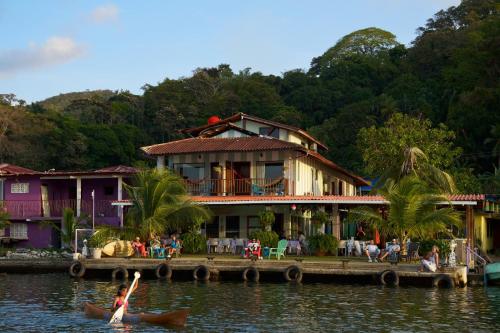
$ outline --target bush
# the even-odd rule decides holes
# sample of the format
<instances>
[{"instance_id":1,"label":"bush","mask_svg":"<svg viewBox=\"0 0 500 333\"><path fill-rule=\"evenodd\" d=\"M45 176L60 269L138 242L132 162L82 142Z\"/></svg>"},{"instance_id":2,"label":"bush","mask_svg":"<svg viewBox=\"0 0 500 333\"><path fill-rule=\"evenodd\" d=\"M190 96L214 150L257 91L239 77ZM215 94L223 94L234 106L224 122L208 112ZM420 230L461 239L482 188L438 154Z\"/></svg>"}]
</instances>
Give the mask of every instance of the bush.
<instances>
[{"instance_id":1,"label":"bush","mask_svg":"<svg viewBox=\"0 0 500 333\"><path fill-rule=\"evenodd\" d=\"M336 256L338 245L338 241L336 237L332 235L326 234L318 234L308 238L308 243L312 252L320 252L329 253Z\"/></svg>"},{"instance_id":2,"label":"bush","mask_svg":"<svg viewBox=\"0 0 500 333\"><path fill-rule=\"evenodd\" d=\"M182 238L182 244L184 252L192 254L207 253L207 248L206 237L202 235L197 232L189 232L182 235L181 240Z\"/></svg>"},{"instance_id":3,"label":"bush","mask_svg":"<svg viewBox=\"0 0 500 333\"><path fill-rule=\"evenodd\" d=\"M261 226L264 230L270 230L275 221L275 215L273 211L266 210L259 212L259 218Z\"/></svg>"},{"instance_id":4,"label":"bush","mask_svg":"<svg viewBox=\"0 0 500 333\"><path fill-rule=\"evenodd\" d=\"M420 241L419 255L423 256L428 252L432 251L432 246L436 245L439 249L440 258L443 258L448 256L450 252L450 240L440 239L432 239L428 240L424 240Z\"/></svg>"},{"instance_id":5,"label":"bush","mask_svg":"<svg viewBox=\"0 0 500 333\"><path fill-rule=\"evenodd\" d=\"M272 247L276 248L278 244L279 238L278 234L276 232L272 231L255 231L250 235L250 239L254 239L260 240L262 248L263 247Z\"/></svg>"}]
</instances>

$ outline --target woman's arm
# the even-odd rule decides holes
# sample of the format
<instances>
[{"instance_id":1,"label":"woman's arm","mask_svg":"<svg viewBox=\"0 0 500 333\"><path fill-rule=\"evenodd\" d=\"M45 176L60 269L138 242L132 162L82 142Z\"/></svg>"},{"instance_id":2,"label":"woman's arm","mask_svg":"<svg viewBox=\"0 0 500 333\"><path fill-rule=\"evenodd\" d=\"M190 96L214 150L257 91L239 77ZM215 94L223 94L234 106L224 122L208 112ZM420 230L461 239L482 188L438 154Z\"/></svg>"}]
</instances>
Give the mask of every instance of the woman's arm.
<instances>
[{"instance_id":1,"label":"woman's arm","mask_svg":"<svg viewBox=\"0 0 500 333\"><path fill-rule=\"evenodd\" d=\"M439 255L437 252L435 255L435 259L436 267L437 267L441 266L439 264Z\"/></svg>"},{"instance_id":2,"label":"woman's arm","mask_svg":"<svg viewBox=\"0 0 500 333\"><path fill-rule=\"evenodd\" d=\"M117 306L117 303L119 299L119 297L115 297L115 299L113 303L112 310L113 311L115 311Z\"/></svg>"}]
</instances>

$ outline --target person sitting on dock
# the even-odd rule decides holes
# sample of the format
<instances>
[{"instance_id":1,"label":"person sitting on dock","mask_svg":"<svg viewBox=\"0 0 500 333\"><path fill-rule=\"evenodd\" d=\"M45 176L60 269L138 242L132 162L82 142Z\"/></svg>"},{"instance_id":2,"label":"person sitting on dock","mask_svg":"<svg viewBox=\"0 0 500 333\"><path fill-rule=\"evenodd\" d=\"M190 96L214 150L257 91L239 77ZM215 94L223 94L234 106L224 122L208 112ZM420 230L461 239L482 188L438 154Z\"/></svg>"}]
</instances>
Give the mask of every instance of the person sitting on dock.
<instances>
[{"instance_id":1,"label":"person sitting on dock","mask_svg":"<svg viewBox=\"0 0 500 333\"><path fill-rule=\"evenodd\" d=\"M124 305L124 314L128 313L127 312L128 305L128 301L124 303L124 301L128 291L128 286L125 284L121 284L119 287L112 306L112 312L114 313L120 306ZM136 290L138 286L138 279L137 279L134 284L134 285L130 287L134 289L132 291Z\"/></svg>"},{"instance_id":2,"label":"person sitting on dock","mask_svg":"<svg viewBox=\"0 0 500 333\"><path fill-rule=\"evenodd\" d=\"M145 247L145 243L144 245L140 240L140 237L136 237L134 241L132 242L132 246L134 249L137 257L138 256L146 257L147 255Z\"/></svg>"},{"instance_id":3,"label":"person sitting on dock","mask_svg":"<svg viewBox=\"0 0 500 333\"><path fill-rule=\"evenodd\" d=\"M373 240L371 240L369 245L367 245L365 252L368 258L368 262L372 262L372 257L374 257L374 260L377 261L380 253L380 250L377 245L376 246Z\"/></svg>"},{"instance_id":4,"label":"person sitting on dock","mask_svg":"<svg viewBox=\"0 0 500 333\"><path fill-rule=\"evenodd\" d=\"M440 267L439 254L439 248L437 245L433 245L431 251L431 256L430 260L436 265L436 268L438 268Z\"/></svg>"},{"instance_id":5,"label":"person sitting on dock","mask_svg":"<svg viewBox=\"0 0 500 333\"><path fill-rule=\"evenodd\" d=\"M386 251L382 257L380 259L382 262L387 256L391 256L389 257L392 258L392 256L400 252L401 250L400 245L398 244L396 239L392 239L392 243L387 247Z\"/></svg>"},{"instance_id":6,"label":"person sitting on dock","mask_svg":"<svg viewBox=\"0 0 500 333\"><path fill-rule=\"evenodd\" d=\"M423 272L421 271L432 272L436 272L437 268L436 264L435 263L432 259L432 252L428 252L423 258L421 261L421 265L418 270L418 271Z\"/></svg>"}]
</instances>

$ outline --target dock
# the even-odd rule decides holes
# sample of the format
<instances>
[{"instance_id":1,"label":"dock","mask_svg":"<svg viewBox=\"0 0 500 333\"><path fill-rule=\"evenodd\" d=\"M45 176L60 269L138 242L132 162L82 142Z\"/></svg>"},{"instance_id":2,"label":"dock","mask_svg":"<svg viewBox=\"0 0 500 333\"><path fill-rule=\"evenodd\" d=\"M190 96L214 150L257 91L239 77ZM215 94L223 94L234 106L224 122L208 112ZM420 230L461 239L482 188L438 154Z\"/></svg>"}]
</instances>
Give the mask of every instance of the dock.
<instances>
[{"instance_id":1,"label":"dock","mask_svg":"<svg viewBox=\"0 0 500 333\"><path fill-rule=\"evenodd\" d=\"M446 268L434 273L418 272L415 264L400 263L396 265L388 263L370 263L354 259L353 260L341 258L337 260L319 261L312 259L255 260L243 259L234 259L222 257L209 257L196 257L174 258L169 260L161 259L119 258L85 259L77 261L65 260L54 261L50 260L0 260L0 272L14 273L41 272L68 272L73 278L100 278L120 280L126 280L133 275L133 271L140 271L145 279L215 281L246 281L257 282L261 281L286 282L311 282L394 285L409 285L433 287L464 287L468 283L466 266L460 266L453 268Z\"/></svg>"}]
</instances>

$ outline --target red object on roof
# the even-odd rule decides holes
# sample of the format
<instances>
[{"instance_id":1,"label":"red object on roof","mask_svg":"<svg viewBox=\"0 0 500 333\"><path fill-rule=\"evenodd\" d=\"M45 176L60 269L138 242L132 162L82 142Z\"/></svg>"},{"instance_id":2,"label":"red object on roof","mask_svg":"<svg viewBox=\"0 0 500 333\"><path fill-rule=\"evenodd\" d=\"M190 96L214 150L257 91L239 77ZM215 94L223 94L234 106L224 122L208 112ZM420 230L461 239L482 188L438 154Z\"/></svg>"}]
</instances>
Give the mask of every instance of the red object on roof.
<instances>
[{"instance_id":1,"label":"red object on roof","mask_svg":"<svg viewBox=\"0 0 500 333\"><path fill-rule=\"evenodd\" d=\"M9 175L32 175L39 174L40 172L33 170L21 167L16 165L12 165L7 163L2 163L4 164L0 164L0 175L4 176Z\"/></svg>"},{"instance_id":2,"label":"red object on roof","mask_svg":"<svg viewBox=\"0 0 500 333\"><path fill-rule=\"evenodd\" d=\"M211 125L216 123L220 121L221 119L217 116L214 115L214 116L209 117L208 120L207 124Z\"/></svg>"}]
</instances>

